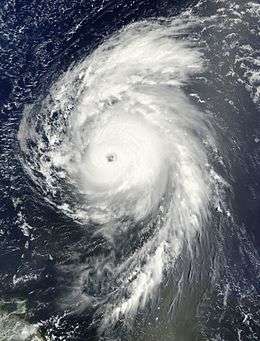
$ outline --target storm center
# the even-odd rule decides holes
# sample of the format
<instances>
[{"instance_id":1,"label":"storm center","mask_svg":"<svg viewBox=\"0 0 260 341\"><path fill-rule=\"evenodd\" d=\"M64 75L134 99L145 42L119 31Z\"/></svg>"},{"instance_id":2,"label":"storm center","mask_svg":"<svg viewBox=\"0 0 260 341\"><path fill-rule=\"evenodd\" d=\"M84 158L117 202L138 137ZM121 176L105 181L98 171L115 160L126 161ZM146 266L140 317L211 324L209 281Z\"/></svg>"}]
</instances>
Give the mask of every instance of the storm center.
<instances>
[{"instance_id":1,"label":"storm center","mask_svg":"<svg viewBox=\"0 0 260 341\"><path fill-rule=\"evenodd\" d=\"M106 158L108 162L112 162L116 161L117 157L116 154L108 154L106 157Z\"/></svg>"}]
</instances>

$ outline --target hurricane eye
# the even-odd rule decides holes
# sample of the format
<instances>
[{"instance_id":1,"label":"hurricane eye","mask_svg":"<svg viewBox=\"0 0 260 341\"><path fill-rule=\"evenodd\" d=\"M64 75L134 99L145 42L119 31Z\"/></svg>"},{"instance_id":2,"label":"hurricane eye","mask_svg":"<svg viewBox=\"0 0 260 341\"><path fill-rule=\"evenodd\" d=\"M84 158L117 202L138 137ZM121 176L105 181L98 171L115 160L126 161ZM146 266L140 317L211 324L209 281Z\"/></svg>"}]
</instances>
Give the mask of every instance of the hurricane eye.
<instances>
[{"instance_id":1,"label":"hurricane eye","mask_svg":"<svg viewBox=\"0 0 260 341\"><path fill-rule=\"evenodd\" d=\"M106 158L108 162L112 162L116 161L117 158L115 154L108 154L106 157Z\"/></svg>"}]
</instances>

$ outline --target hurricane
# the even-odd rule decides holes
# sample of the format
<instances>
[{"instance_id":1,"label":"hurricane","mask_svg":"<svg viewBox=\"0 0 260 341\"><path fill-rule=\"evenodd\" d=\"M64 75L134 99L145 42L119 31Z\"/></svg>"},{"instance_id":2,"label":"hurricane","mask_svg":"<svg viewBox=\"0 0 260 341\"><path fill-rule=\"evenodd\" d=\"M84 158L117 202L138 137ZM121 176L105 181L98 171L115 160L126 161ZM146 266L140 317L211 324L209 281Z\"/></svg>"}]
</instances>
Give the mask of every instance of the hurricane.
<instances>
[{"instance_id":1,"label":"hurricane","mask_svg":"<svg viewBox=\"0 0 260 341\"><path fill-rule=\"evenodd\" d=\"M48 228L40 221L41 234L58 233L57 241L43 243L47 249L51 247L57 261L50 275L43 275L47 270L42 266L42 274L35 266L31 276L22 271L13 277L13 285L19 288L24 283L35 283L25 319L36 336L48 340L108 340L141 340L141 332L154 335L148 340L157 340L160 331L166 340L223 340L231 340L231 334L216 334L217 324L222 323L230 292L237 292L239 304L233 304L246 314L236 321L253 321L247 325L253 335L257 335L258 317L252 313L245 297L251 302L257 295L257 288L243 280L248 276L240 273L235 260L242 253L239 263L243 268L246 261L251 264L250 281L255 281L258 271L258 257L250 240L235 213L234 192L236 161L232 161L232 153L239 148L235 137L228 138L228 128L224 128L221 111L231 112L235 106L225 82L221 85L221 69L214 71L214 64L209 54L211 41L206 35L220 20L223 28L230 9L218 8L218 15L204 16L200 13L203 3L176 16L145 19L128 24L104 38L86 54L75 60L52 80L49 88L41 93L32 103L25 105L17 133L19 162L37 203L48 209L50 222ZM243 77L249 82L245 89L254 106L259 102L255 79L248 66L252 59L246 59ZM28 223L20 212L19 221L23 223L22 231L29 240L26 247L41 237L33 237L33 221ZM41 281L54 273L55 277L51 290L42 289ZM233 332L241 341L242 329L233 327ZM248 13L255 13L253 5L247 5ZM213 325L208 314L216 314ZM37 290L42 290L42 297L37 298ZM172 330L167 330L166 323L172 324ZM48 262L53 262L53 256L49 255ZM201 339L196 336L199 328ZM232 54L226 49L226 57Z\"/></svg>"},{"instance_id":2,"label":"hurricane","mask_svg":"<svg viewBox=\"0 0 260 341\"><path fill-rule=\"evenodd\" d=\"M117 262L118 247L124 252L124 246L114 245L113 255L103 256L93 260L91 277L107 275L100 285L111 297L107 303L104 323L116 322L121 316L135 314L139 306L143 306L160 284L164 273L186 244L192 254L193 239L204 234L203 230L208 218L210 201L214 201L214 185L218 187L214 178L214 171L209 164L208 155L214 148L210 122L194 107L181 89L191 74L198 73L203 66L199 50L194 43L180 39L187 25L182 19L172 22L134 24L123 30L96 49L89 57L73 67L60 78L38 108L33 107L23 119L19 132L21 147L29 162L28 171L39 187L43 187L48 199L62 210L82 222L95 224L95 234L102 234L113 245L120 234L122 238L133 233L137 224L142 244L140 248L130 244L127 258L123 254ZM83 282L88 283L90 274L82 270ZM66 192L69 185L74 197L69 197ZM88 293L84 299L99 300ZM33 171L41 174L43 185ZM57 113L62 112L62 121Z\"/></svg>"}]
</instances>

